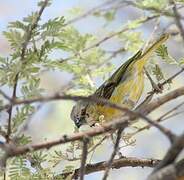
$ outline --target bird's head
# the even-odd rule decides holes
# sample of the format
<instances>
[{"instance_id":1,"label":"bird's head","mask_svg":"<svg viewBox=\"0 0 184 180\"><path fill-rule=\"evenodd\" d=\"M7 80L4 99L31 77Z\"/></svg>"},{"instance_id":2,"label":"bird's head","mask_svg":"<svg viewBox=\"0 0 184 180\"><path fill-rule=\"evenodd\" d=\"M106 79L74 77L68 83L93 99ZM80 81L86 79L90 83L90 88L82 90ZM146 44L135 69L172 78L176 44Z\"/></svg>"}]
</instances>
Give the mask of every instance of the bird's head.
<instances>
[{"instance_id":1,"label":"bird's head","mask_svg":"<svg viewBox=\"0 0 184 180\"><path fill-rule=\"evenodd\" d=\"M86 115L87 103L85 102L79 101L81 102L79 102L75 105L74 105L70 115L71 118L74 122L77 127L80 128L80 126L81 126L87 123L86 120Z\"/></svg>"},{"instance_id":2,"label":"bird's head","mask_svg":"<svg viewBox=\"0 0 184 180\"><path fill-rule=\"evenodd\" d=\"M93 108L94 107L88 104L90 103L86 102L80 101L75 105L74 105L70 115L71 119L74 121L75 125L79 128L83 125L84 125L88 124L86 125L93 126L95 124L94 121L93 112L95 111L92 111Z\"/></svg>"}]
</instances>

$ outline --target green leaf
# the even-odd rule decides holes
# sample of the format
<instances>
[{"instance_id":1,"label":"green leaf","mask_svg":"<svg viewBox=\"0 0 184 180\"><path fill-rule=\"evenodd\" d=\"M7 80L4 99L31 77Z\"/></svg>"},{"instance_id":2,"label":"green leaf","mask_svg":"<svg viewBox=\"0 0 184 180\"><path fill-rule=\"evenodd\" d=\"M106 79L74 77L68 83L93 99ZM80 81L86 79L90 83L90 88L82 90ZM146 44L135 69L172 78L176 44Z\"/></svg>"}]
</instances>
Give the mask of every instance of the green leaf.
<instances>
[{"instance_id":1,"label":"green leaf","mask_svg":"<svg viewBox=\"0 0 184 180\"><path fill-rule=\"evenodd\" d=\"M18 145L26 145L32 142L31 137L29 136L25 136L24 134L18 137L16 137L17 146Z\"/></svg>"},{"instance_id":2,"label":"green leaf","mask_svg":"<svg viewBox=\"0 0 184 180\"><path fill-rule=\"evenodd\" d=\"M63 28L65 24L65 20L63 16L60 16L62 17L58 17L53 19L48 20L48 22L44 23L41 27L41 28L43 31L41 35L41 36L44 40L45 38L50 36L54 37L59 35L61 32L61 31L65 30Z\"/></svg>"},{"instance_id":3,"label":"green leaf","mask_svg":"<svg viewBox=\"0 0 184 180\"><path fill-rule=\"evenodd\" d=\"M38 16L38 12L32 12L31 14L24 18L23 17L23 21L29 24L30 25L32 25L35 21Z\"/></svg>"},{"instance_id":4,"label":"green leaf","mask_svg":"<svg viewBox=\"0 0 184 180\"><path fill-rule=\"evenodd\" d=\"M14 159L14 162L11 166L10 164L9 170L9 174L10 178L16 180L20 179L21 176L21 179L26 179L26 175L27 177L30 176L30 171L26 166L26 160L23 158L21 157L19 158Z\"/></svg>"},{"instance_id":5,"label":"green leaf","mask_svg":"<svg viewBox=\"0 0 184 180\"><path fill-rule=\"evenodd\" d=\"M11 30L8 32L3 32L3 33L10 43L10 44L13 49L17 49L22 47L22 44L24 41L22 34L18 31L16 30Z\"/></svg>"},{"instance_id":6,"label":"green leaf","mask_svg":"<svg viewBox=\"0 0 184 180\"><path fill-rule=\"evenodd\" d=\"M16 22L10 22L8 26L8 28L14 28L22 30L27 31L27 24L26 26L23 22L19 21L14 21Z\"/></svg>"},{"instance_id":7,"label":"green leaf","mask_svg":"<svg viewBox=\"0 0 184 180\"><path fill-rule=\"evenodd\" d=\"M152 71L156 78L158 82L164 79L164 76L162 71L158 64L156 64L152 69Z\"/></svg>"},{"instance_id":8,"label":"green leaf","mask_svg":"<svg viewBox=\"0 0 184 180\"><path fill-rule=\"evenodd\" d=\"M161 45L156 51L157 55L159 56L164 60L165 60L166 63L171 64L177 64L178 66L178 63L173 57L168 54L168 51L166 46L165 45Z\"/></svg>"}]
</instances>

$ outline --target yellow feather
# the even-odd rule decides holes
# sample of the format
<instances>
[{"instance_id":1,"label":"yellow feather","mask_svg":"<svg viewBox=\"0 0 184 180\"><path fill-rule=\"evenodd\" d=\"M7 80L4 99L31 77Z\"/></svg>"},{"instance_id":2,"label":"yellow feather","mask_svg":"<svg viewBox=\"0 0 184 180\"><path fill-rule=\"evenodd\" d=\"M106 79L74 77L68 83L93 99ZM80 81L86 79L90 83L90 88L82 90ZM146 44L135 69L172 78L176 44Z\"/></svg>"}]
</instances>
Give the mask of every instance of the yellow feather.
<instances>
[{"instance_id":1,"label":"yellow feather","mask_svg":"<svg viewBox=\"0 0 184 180\"><path fill-rule=\"evenodd\" d=\"M120 81L119 85L115 88L109 100L113 103L129 108L133 108L141 96L142 93L144 88L144 77L143 68L149 58L158 47L169 38L168 34L166 34L162 36L149 48L137 59L135 59L135 62L132 62L132 65L130 65L124 75L126 78L121 81ZM104 115L105 120L107 121L119 116L121 112L115 109L104 106L102 106L98 105L95 109L96 109L96 113L100 116L100 115ZM115 73L114 76L115 78Z\"/></svg>"},{"instance_id":2,"label":"yellow feather","mask_svg":"<svg viewBox=\"0 0 184 180\"><path fill-rule=\"evenodd\" d=\"M144 85L144 72L143 68L147 61L156 49L168 39L169 35L165 34L160 37L152 46L148 48L142 53L142 50L138 51L135 55L122 65L113 73L111 77L100 86L93 95L93 96L105 98L112 102L117 104L131 109L134 108L137 102L141 96L143 91ZM78 126L86 122L90 125L93 125L97 121L103 122L105 121L109 121L122 115L122 113L116 109L110 108L106 106L90 102L86 104L80 101L73 109L71 115L74 121ZM85 109L85 122L84 119L84 113L82 113Z\"/></svg>"}]
</instances>

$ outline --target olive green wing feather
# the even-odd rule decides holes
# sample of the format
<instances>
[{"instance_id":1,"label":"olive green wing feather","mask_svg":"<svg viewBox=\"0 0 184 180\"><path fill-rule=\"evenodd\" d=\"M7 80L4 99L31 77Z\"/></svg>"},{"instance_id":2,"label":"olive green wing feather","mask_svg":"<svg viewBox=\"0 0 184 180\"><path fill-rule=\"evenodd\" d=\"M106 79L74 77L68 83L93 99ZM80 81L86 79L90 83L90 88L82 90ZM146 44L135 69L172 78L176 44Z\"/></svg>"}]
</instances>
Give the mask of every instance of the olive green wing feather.
<instances>
[{"instance_id":1,"label":"olive green wing feather","mask_svg":"<svg viewBox=\"0 0 184 180\"><path fill-rule=\"evenodd\" d=\"M106 99L110 99L111 96L115 88L116 88L123 77L123 76L128 68L129 65L133 62L141 57L142 51L143 50L139 50L136 54L127 61L115 71L109 79L98 88L94 94L94 96L104 98Z\"/></svg>"},{"instance_id":2,"label":"olive green wing feather","mask_svg":"<svg viewBox=\"0 0 184 180\"><path fill-rule=\"evenodd\" d=\"M140 50L131 58L116 70L109 79L98 88L94 94L94 96L101 97L101 98L110 99L111 96L114 90L118 85L125 74L126 71L130 69L128 67L135 62L141 61L139 64L143 67L145 63L151 54L163 43L168 39L169 35L170 34L163 34L154 44L143 52ZM139 65L138 64L134 64L137 65Z\"/></svg>"}]
</instances>

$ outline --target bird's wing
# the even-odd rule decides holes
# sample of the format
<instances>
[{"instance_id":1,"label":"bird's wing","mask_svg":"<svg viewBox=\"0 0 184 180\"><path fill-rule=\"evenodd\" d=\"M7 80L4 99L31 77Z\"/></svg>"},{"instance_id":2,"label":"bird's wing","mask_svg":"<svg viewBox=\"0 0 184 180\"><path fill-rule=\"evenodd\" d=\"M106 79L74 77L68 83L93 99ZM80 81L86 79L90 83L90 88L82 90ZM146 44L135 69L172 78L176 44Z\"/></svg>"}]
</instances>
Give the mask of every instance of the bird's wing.
<instances>
[{"instance_id":1,"label":"bird's wing","mask_svg":"<svg viewBox=\"0 0 184 180\"><path fill-rule=\"evenodd\" d=\"M110 99L111 96L114 90L121 80L127 69L129 65L140 57L142 53L142 50L139 50L137 53L121 66L114 72L110 78L97 89L93 95L97 97L105 98L106 99Z\"/></svg>"},{"instance_id":2,"label":"bird's wing","mask_svg":"<svg viewBox=\"0 0 184 180\"><path fill-rule=\"evenodd\" d=\"M143 68L147 60L156 49L168 39L169 35L167 34L163 34L152 46L145 50L145 52L142 52L142 50L140 50L132 57L126 62L117 69L108 80L99 87L94 94L94 96L101 97L101 98L110 99L111 96L114 90L119 84L121 80L125 74L126 71L130 69L128 67L131 65L140 66L140 68Z\"/></svg>"}]
</instances>

